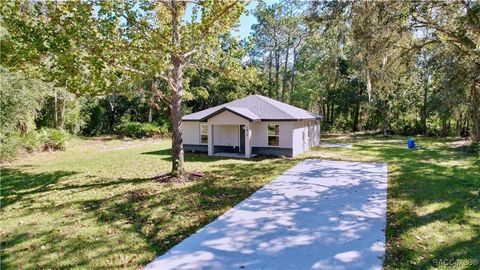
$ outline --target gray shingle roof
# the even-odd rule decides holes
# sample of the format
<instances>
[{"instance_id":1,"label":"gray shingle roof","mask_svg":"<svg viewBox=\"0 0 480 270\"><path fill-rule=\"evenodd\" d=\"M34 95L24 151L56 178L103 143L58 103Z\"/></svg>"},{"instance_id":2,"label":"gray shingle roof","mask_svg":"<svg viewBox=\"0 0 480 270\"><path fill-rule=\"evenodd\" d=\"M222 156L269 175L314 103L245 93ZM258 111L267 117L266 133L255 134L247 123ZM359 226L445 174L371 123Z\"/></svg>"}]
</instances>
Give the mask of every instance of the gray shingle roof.
<instances>
[{"instance_id":1,"label":"gray shingle roof","mask_svg":"<svg viewBox=\"0 0 480 270\"><path fill-rule=\"evenodd\" d=\"M265 120L290 120L294 121L298 120L315 119L321 118L321 116L282 102L260 95L252 95L244 98L240 99L214 107L194 113L185 116L181 119L188 121L204 121L222 111L227 110L240 115L252 121Z\"/></svg>"}]
</instances>

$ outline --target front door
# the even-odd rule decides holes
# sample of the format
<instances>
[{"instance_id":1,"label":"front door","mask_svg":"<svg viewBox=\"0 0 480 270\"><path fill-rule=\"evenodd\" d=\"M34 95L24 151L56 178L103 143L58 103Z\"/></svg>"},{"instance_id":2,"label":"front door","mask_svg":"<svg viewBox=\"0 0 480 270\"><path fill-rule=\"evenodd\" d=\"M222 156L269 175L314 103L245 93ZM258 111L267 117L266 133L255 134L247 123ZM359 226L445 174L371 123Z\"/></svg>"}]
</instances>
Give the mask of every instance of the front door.
<instances>
[{"instance_id":1,"label":"front door","mask_svg":"<svg viewBox=\"0 0 480 270\"><path fill-rule=\"evenodd\" d=\"M239 152L241 153L245 153L245 125L240 125L239 135L240 139L239 142L240 140Z\"/></svg>"}]
</instances>

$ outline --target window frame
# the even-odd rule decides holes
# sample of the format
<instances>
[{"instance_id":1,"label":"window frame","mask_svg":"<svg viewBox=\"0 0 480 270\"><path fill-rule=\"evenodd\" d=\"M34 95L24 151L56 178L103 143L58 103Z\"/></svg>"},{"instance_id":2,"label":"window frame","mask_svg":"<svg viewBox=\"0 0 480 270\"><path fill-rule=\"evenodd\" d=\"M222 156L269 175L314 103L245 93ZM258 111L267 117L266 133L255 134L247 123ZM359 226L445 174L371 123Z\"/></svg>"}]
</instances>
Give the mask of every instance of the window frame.
<instances>
[{"instance_id":1,"label":"window frame","mask_svg":"<svg viewBox=\"0 0 480 270\"><path fill-rule=\"evenodd\" d=\"M276 123L272 124L267 124L267 147L280 147L280 124ZM278 126L278 130L276 127L275 129L279 131L278 132L278 134L272 135L269 134L269 127L272 126ZM270 145L270 141L269 138L271 137L277 137L278 145Z\"/></svg>"},{"instance_id":2,"label":"window frame","mask_svg":"<svg viewBox=\"0 0 480 270\"><path fill-rule=\"evenodd\" d=\"M200 124L200 144L203 145L208 145L209 136L208 132L208 124ZM207 127L206 133L204 134L202 130L202 127L205 126ZM206 136L206 140L207 139L206 143L203 143L202 138L202 136Z\"/></svg>"}]
</instances>

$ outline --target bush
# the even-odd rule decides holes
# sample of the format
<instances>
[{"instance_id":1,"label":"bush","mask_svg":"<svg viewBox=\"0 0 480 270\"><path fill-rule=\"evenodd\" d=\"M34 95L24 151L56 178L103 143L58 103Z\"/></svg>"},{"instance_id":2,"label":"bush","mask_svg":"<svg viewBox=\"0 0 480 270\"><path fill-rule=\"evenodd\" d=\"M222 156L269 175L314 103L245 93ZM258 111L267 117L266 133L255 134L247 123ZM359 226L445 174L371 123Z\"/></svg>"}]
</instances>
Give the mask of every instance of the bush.
<instances>
[{"instance_id":1,"label":"bush","mask_svg":"<svg viewBox=\"0 0 480 270\"><path fill-rule=\"evenodd\" d=\"M25 133L35 128L34 120L43 103L45 94L50 85L47 84L37 79L33 79L26 74L21 72L10 72L6 69L0 67L0 106L1 110L0 117L0 131L6 136L4 139L15 133Z\"/></svg>"},{"instance_id":2,"label":"bush","mask_svg":"<svg viewBox=\"0 0 480 270\"><path fill-rule=\"evenodd\" d=\"M476 142L478 143L473 143L472 146L474 153L475 151L480 158L480 142Z\"/></svg>"},{"instance_id":3,"label":"bush","mask_svg":"<svg viewBox=\"0 0 480 270\"><path fill-rule=\"evenodd\" d=\"M38 131L35 130L28 133L22 137L23 147L23 148L29 152L30 152L42 149L43 143L41 137Z\"/></svg>"},{"instance_id":4,"label":"bush","mask_svg":"<svg viewBox=\"0 0 480 270\"><path fill-rule=\"evenodd\" d=\"M117 134L129 137L138 138L151 137L156 136L165 135L168 131L166 127L160 127L155 124L151 123L130 122L126 122L115 126L115 130Z\"/></svg>"},{"instance_id":5,"label":"bush","mask_svg":"<svg viewBox=\"0 0 480 270\"><path fill-rule=\"evenodd\" d=\"M46 150L65 150L66 142L69 136L69 134L64 131L58 129L48 128L43 128L37 131L33 131L28 133L22 138L23 142L23 146L27 151Z\"/></svg>"},{"instance_id":6,"label":"bush","mask_svg":"<svg viewBox=\"0 0 480 270\"><path fill-rule=\"evenodd\" d=\"M12 133L0 133L0 161L7 161L12 159L19 153L22 148L22 140L18 132L14 132Z\"/></svg>"},{"instance_id":7,"label":"bush","mask_svg":"<svg viewBox=\"0 0 480 270\"><path fill-rule=\"evenodd\" d=\"M69 137L68 133L61 130L50 128L43 128L37 131L31 131L22 136L19 132L13 133L0 133L0 161L6 161L11 160L22 151L26 151L31 152L41 150L64 150L66 146L66 142Z\"/></svg>"},{"instance_id":8,"label":"bush","mask_svg":"<svg viewBox=\"0 0 480 270\"><path fill-rule=\"evenodd\" d=\"M58 129L48 128L43 128L38 131L38 136L40 144L39 144L41 149L44 150L64 150L66 145L66 142L69 136L66 132Z\"/></svg>"}]
</instances>

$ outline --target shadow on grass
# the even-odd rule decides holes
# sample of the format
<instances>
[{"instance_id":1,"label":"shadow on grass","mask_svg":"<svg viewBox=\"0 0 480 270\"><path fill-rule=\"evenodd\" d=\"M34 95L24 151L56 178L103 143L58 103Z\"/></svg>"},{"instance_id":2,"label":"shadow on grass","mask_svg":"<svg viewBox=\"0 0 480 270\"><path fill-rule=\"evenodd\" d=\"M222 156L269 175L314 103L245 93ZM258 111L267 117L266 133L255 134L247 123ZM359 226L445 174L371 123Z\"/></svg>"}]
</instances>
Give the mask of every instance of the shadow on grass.
<instances>
[{"instance_id":1,"label":"shadow on grass","mask_svg":"<svg viewBox=\"0 0 480 270\"><path fill-rule=\"evenodd\" d=\"M100 223L117 224L127 223L131 225L129 230L135 233L147 243L150 250L157 256L163 253L210 222L266 184L271 177L286 170L297 162L292 160L285 160L281 162L277 162L270 164L227 164L219 165L194 182L186 184L163 184L169 189L158 191L145 189L134 191L107 199L87 202L84 208L95 216ZM117 230L125 230L118 226Z\"/></svg>"},{"instance_id":2,"label":"shadow on grass","mask_svg":"<svg viewBox=\"0 0 480 270\"><path fill-rule=\"evenodd\" d=\"M423 148L417 151L403 149L402 138L395 137L381 139L383 143L377 143L378 137L374 138L374 144L370 141L372 137L356 137L353 150L338 150L347 155L351 151L358 155L367 156L373 156L380 161L389 162L388 210L386 235L387 239L387 251L384 269L421 269L436 268L432 260L449 259L480 260L480 224L473 213L479 213L480 209L479 195L480 191L480 162L467 148L449 147L447 143L455 139L434 140L430 138L418 138L419 143ZM460 269L478 269L480 264L475 265L462 265ZM418 209L428 209L427 214L419 214ZM446 205L443 207L434 207L439 204ZM438 231L434 230L439 226L443 227ZM423 236L418 233L426 231ZM333 141L336 137L330 137ZM471 233L476 236L471 237Z\"/></svg>"},{"instance_id":3,"label":"shadow on grass","mask_svg":"<svg viewBox=\"0 0 480 270\"><path fill-rule=\"evenodd\" d=\"M60 178L76 174L74 172L28 173L13 169L2 169L2 207L18 202L28 204L30 194L53 190L80 191L106 188L113 189L120 186L133 185L135 189L100 198L75 199L62 207L78 209L86 214L77 216L81 219L92 219L102 227L112 228L121 232L120 236L138 236L146 250L131 246L133 251L160 255L238 203L301 160L254 158L248 164L238 163L217 164L213 162L228 159L221 157L209 157L205 154L186 153L185 161L212 162L211 169L195 182L180 184L158 184L147 187L138 184L152 181L148 178L136 179L101 179L95 182L57 184ZM480 164L478 160L472 162L472 166L443 165L442 162L470 157L458 152L427 150L413 151L403 150L403 138L394 138L395 142L383 138L385 144L372 144L360 137L354 137L359 144L352 149L334 150L340 152L357 151L363 155L370 155L390 164L389 191L386 269L432 268L431 259L454 258L478 258L480 227L472 224L472 217L467 216L468 209L479 209L478 192L480 188L480 170L476 170ZM42 236L63 251L58 254L63 262L65 258L81 257L63 264L48 255L55 252L48 248L42 251L38 246L28 260L45 260L41 268L93 268L91 262L80 254L86 249L95 250L97 258L113 253L125 254L125 245L106 250L111 239L99 235L99 240L84 237L67 238L53 230ZM451 224L462 224L475 228L476 236L462 241L451 241L435 249L411 248L403 240L413 230L432 224L437 220ZM32 236L21 232L11 235L2 241L2 269L9 269L4 260L10 255L4 252L5 248L17 246ZM440 202L448 202L448 207L438 209L420 217L412 206L426 206ZM141 154L156 155L162 159L171 160L171 148ZM154 257L139 259L128 264L133 268L141 267ZM126 267L117 261L112 261L110 268ZM425 260L418 261L419 256L426 256ZM417 260L415 265L410 264L411 260ZM320 147L319 151L330 151ZM67 226L78 226L73 222Z\"/></svg>"},{"instance_id":4,"label":"shadow on grass","mask_svg":"<svg viewBox=\"0 0 480 270\"><path fill-rule=\"evenodd\" d=\"M141 153L141 154L148 155L166 156L170 156L171 158L172 153L172 149L170 148L166 148L164 149L158 150L146 152Z\"/></svg>"},{"instance_id":5,"label":"shadow on grass","mask_svg":"<svg viewBox=\"0 0 480 270\"><path fill-rule=\"evenodd\" d=\"M74 175L78 172L66 171L59 171L44 173L31 173L20 171L22 170L7 168L1 168L1 183L0 187L1 209L23 199L25 196L29 196L36 193L46 192L53 188L53 185L57 183L60 178Z\"/></svg>"},{"instance_id":6,"label":"shadow on grass","mask_svg":"<svg viewBox=\"0 0 480 270\"><path fill-rule=\"evenodd\" d=\"M245 160L245 158L239 157L238 158L234 157L211 156L209 156L205 153L195 152L196 153L190 152L186 152L184 158L186 162L213 162L221 160ZM141 153L147 155L154 155L161 156L162 160L168 161L172 161L172 152L171 148L166 148L168 149L164 149L153 151ZM269 159L278 159L278 157L266 156L258 156L248 159L252 161L259 161Z\"/></svg>"},{"instance_id":7,"label":"shadow on grass","mask_svg":"<svg viewBox=\"0 0 480 270\"><path fill-rule=\"evenodd\" d=\"M433 268L432 259L480 259L478 251L480 250L480 228L467 212L472 210L477 212L479 207L478 194L480 187L480 170L455 166L449 166L434 164L442 157L437 153L428 153L419 159L406 156L401 161L402 165L390 180L389 193L390 198L387 231L388 247L386 265L390 269L395 269L415 266L420 269ZM439 238L426 241L417 239L417 248L405 245L405 239L412 236L415 230L430 226L437 222L448 225L444 228L454 233L459 233L455 227L465 226L474 230L476 237L468 240L457 241L453 238L442 243L440 248L429 248L428 246L448 235L442 232L436 236L436 232L431 232L426 238L435 237ZM428 208L437 203L443 203L450 206L434 210L430 213L425 215L418 215L415 209L422 207ZM478 265L471 265L464 269L478 269ZM429 163L421 160L431 160ZM390 156L387 152L384 156ZM447 159L455 159L454 156Z\"/></svg>"}]
</instances>

